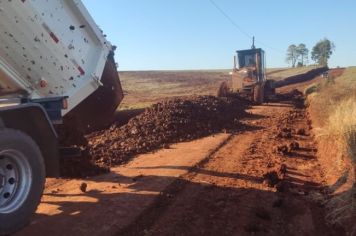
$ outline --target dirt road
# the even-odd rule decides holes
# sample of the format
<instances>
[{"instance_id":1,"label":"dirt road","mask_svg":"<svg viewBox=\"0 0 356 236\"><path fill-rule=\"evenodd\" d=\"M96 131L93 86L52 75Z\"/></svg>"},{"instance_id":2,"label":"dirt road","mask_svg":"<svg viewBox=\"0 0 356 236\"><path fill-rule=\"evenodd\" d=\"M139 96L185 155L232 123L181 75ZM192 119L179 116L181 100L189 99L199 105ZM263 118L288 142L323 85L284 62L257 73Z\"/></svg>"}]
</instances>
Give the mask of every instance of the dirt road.
<instances>
[{"instance_id":1,"label":"dirt road","mask_svg":"<svg viewBox=\"0 0 356 236\"><path fill-rule=\"evenodd\" d=\"M324 213L320 200L325 190L323 172L317 159L314 139L306 113L303 108L299 108L298 93L281 96L280 102L251 107L249 116L243 120L240 130L233 134L220 134L194 141L172 145L169 149L163 149L155 153L141 155L124 166L114 168L110 174L83 180L49 180L41 204L31 224L17 235L251 235L343 235L342 231L327 226L324 221ZM80 185L85 188L85 192L80 190Z\"/></svg>"},{"instance_id":2,"label":"dirt road","mask_svg":"<svg viewBox=\"0 0 356 236\"><path fill-rule=\"evenodd\" d=\"M161 197L129 227L116 235L248 235L252 234L265 235L341 235L343 234L327 227L324 221L323 209L317 201L323 190L323 173L316 158L313 138L308 128L308 124L303 110L295 110L292 105L280 104L271 104L254 107L251 111L255 118L246 121L247 124L255 126L257 130L240 133L234 136L212 156L202 164L183 176L166 190L165 195L172 198ZM289 145L293 142L298 142L299 148L288 153L284 154L275 153L276 148L282 144ZM289 130L290 127L292 132L292 138L281 138L277 137L282 129ZM278 173L280 180L274 180L273 171ZM164 167L152 166L151 168L159 170ZM300 135L296 135L295 131L299 131ZM174 168L187 168L183 166Z\"/></svg>"}]
</instances>

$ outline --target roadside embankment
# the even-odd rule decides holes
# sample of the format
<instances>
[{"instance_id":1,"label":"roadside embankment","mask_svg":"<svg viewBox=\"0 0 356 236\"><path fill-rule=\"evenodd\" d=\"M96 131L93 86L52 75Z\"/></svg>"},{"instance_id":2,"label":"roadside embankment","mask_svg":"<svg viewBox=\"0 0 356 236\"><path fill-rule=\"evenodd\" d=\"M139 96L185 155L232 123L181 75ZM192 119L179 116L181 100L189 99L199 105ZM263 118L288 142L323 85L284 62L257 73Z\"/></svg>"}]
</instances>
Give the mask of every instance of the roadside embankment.
<instances>
[{"instance_id":1,"label":"roadside embankment","mask_svg":"<svg viewBox=\"0 0 356 236\"><path fill-rule=\"evenodd\" d=\"M328 210L327 221L332 224L339 224L350 230L349 235L356 235L356 226L354 225L356 218L356 67L349 67L341 74L340 70L331 71L328 78L318 84L313 84L306 90L308 107L311 123L318 142L318 156L325 173L330 198L325 201L326 207Z\"/></svg>"},{"instance_id":2,"label":"roadside embankment","mask_svg":"<svg viewBox=\"0 0 356 236\"><path fill-rule=\"evenodd\" d=\"M328 70L328 68L326 67L317 67L319 68L312 69L304 73L298 74L284 78L284 79L276 81L275 82L274 84L276 88L278 88L292 84L304 82L310 80L314 78L320 74Z\"/></svg>"}]
</instances>

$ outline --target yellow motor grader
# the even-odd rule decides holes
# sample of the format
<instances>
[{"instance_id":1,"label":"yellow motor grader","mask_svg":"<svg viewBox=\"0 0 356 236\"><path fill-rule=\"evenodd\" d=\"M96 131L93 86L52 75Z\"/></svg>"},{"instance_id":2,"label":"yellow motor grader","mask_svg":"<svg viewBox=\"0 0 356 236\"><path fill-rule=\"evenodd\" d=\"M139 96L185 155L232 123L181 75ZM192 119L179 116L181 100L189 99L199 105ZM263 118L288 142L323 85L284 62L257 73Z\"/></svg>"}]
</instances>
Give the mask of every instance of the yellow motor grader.
<instances>
[{"instance_id":1,"label":"yellow motor grader","mask_svg":"<svg viewBox=\"0 0 356 236\"><path fill-rule=\"evenodd\" d=\"M251 49L244 50L240 50L236 51L237 55L234 58L234 67L232 72L231 83L223 82L220 87L218 93L218 97L226 96L229 94L235 94L237 93L243 97L245 97L259 105L264 102L266 98L275 93L274 92L272 81L267 80L266 76L265 67L265 52L260 48L255 48L253 44Z\"/></svg>"}]
</instances>

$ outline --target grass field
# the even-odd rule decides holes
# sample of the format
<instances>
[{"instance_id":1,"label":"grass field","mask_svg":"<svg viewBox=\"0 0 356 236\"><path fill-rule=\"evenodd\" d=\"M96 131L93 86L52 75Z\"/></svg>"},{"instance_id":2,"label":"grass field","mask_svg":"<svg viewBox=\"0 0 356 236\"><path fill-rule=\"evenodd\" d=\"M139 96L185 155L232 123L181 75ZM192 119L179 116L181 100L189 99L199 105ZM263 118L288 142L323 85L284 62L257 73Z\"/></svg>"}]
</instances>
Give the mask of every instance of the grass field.
<instances>
[{"instance_id":1,"label":"grass field","mask_svg":"<svg viewBox=\"0 0 356 236\"><path fill-rule=\"evenodd\" d=\"M163 99L180 96L199 95L216 95L218 89L222 81L226 81L231 80L230 69L224 70L207 70L185 71L132 71L120 72L120 77L125 96L124 100L120 106L120 110L127 109L132 109L143 108ZM305 72L316 67L306 67L304 68L275 68L267 69L267 77L273 79L283 79L287 77Z\"/></svg>"}]
</instances>

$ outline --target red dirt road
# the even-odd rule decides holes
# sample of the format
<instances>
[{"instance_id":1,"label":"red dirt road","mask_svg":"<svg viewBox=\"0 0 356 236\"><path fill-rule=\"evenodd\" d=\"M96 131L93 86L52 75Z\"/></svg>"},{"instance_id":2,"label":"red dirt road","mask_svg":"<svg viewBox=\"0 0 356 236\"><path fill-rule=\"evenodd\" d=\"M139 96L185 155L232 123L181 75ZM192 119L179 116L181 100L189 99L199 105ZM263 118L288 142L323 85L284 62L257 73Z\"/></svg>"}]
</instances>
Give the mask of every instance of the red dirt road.
<instances>
[{"instance_id":1,"label":"red dirt road","mask_svg":"<svg viewBox=\"0 0 356 236\"><path fill-rule=\"evenodd\" d=\"M298 100L289 96L284 96L285 101L252 107L249 111L251 115L244 119L240 131L233 134L221 134L186 143L180 143L151 154L140 155L127 164L113 169L111 173L85 180L49 180L40 206L31 224L17 235L252 235L344 235L343 231L327 226L324 220L324 210L319 199L323 198L325 186L323 172L316 156L316 147L305 110L294 106ZM83 181L87 184L87 192L81 192L80 186Z\"/></svg>"},{"instance_id":2,"label":"red dirt road","mask_svg":"<svg viewBox=\"0 0 356 236\"><path fill-rule=\"evenodd\" d=\"M234 135L231 139L203 164L198 166L168 188L164 196L160 198L134 222L126 230L121 231L116 235L251 235L342 235L342 233L328 227L324 222L323 209L317 201L323 191L323 173L316 158L313 138L309 130L303 110L295 110L292 106L284 104L275 104L255 107L250 111L257 117L246 121L247 124L255 126L256 130ZM264 175L274 170L280 171L283 165L286 169L280 183L273 187L269 187ZM306 129L306 135L296 135L293 130L291 139L276 138L279 127L286 127L294 129ZM296 140L300 146L299 150L294 150L287 155L274 153L274 147L284 143L288 144ZM151 166L159 171L163 167ZM183 166L178 168L188 168Z\"/></svg>"}]
</instances>

